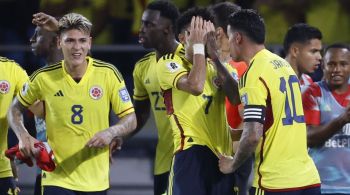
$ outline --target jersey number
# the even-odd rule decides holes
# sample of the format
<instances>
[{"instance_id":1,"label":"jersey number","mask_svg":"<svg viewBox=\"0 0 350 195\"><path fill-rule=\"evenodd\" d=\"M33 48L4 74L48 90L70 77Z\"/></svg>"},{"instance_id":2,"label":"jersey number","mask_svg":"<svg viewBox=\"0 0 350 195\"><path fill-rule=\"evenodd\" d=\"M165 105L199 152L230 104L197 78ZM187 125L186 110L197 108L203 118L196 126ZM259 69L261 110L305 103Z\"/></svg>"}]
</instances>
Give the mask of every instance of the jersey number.
<instances>
[{"instance_id":1,"label":"jersey number","mask_svg":"<svg viewBox=\"0 0 350 195\"><path fill-rule=\"evenodd\" d=\"M159 99L161 95L161 93L159 92L152 92L150 93L154 96L156 96L154 105L154 109L157 110L166 110L166 108L162 106L160 106L158 105Z\"/></svg>"},{"instance_id":2,"label":"jersey number","mask_svg":"<svg viewBox=\"0 0 350 195\"><path fill-rule=\"evenodd\" d=\"M299 84L299 80L297 79L296 75L290 75L288 81L288 86L286 85L286 81L284 77L281 77L280 80L280 88L279 88L282 93L286 93L285 108L285 115L286 117L282 119L283 125L292 125L294 121L298 123L300 123L304 122L304 115L297 115L296 111L295 102L295 97L293 89L293 83ZM292 104L292 109L293 113L292 114L291 109L288 97L288 92L290 91L291 102ZM288 87L289 89L286 88Z\"/></svg>"},{"instance_id":3,"label":"jersey number","mask_svg":"<svg viewBox=\"0 0 350 195\"><path fill-rule=\"evenodd\" d=\"M73 113L71 117L71 120L73 124L81 124L83 121L83 117L82 113L83 111L83 107L80 105L73 105L71 109L71 110Z\"/></svg>"},{"instance_id":4,"label":"jersey number","mask_svg":"<svg viewBox=\"0 0 350 195\"><path fill-rule=\"evenodd\" d=\"M213 96L208 96L204 94L201 96L206 100L208 101L206 106L205 109L205 114L208 114L209 112L209 108L212 102L212 100Z\"/></svg>"}]
</instances>

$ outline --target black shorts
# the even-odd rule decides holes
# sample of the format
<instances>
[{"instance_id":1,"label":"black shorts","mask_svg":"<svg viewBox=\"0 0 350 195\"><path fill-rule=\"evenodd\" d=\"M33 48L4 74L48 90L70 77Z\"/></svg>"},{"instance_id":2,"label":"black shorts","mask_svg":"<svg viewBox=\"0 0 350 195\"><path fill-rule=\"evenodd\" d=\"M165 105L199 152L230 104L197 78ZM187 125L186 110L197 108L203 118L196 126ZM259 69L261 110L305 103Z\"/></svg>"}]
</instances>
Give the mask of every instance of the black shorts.
<instances>
[{"instance_id":1,"label":"black shorts","mask_svg":"<svg viewBox=\"0 0 350 195\"><path fill-rule=\"evenodd\" d=\"M15 181L13 177L7 177L3 178L0 178L0 194L7 194L5 195L10 194L17 195L18 193L16 189L16 186Z\"/></svg>"},{"instance_id":2,"label":"black shorts","mask_svg":"<svg viewBox=\"0 0 350 195\"><path fill-rule=\"evenodd\" d=\"M175 154L173 162L172 169L170 175L168 193L170 195L221 195L225 194L226 195L235 194L234 187L234 178L233 174L226 175L220 172L218 165L218 157L206 146L195 145L187 149L176 154Z\"/></svg>"},{"instance_id":3,"label":"black shorts","mask_svg":"<svg viewBox=\"0 0 350 195\"><path fill-rule=\"evenodd\" d=\"M250 195L319 195L321 194L320 189L320 187L315 187L304 189L291 191L275 192L271 192L263 190L259 188L252 187L249 192Z\"/></svg>"},{"instance_id":4,"label":"black shorts","mask_svg":"<svg viewBox=\"0 0 350 195\"><path fill-rule=\"evenodd\" d=\"M168 183L169 172L165 172L165 173L157 175L154 175L154 195L161 195L165 193L167 189Z\"/></svg>"},{"instance_id":5,"label":"black shorts","mask_svg":"<svg viewBox=\"0 0 350 195\"><path fill-rule=\"evenodd\" d=\"M107 195L107 190L102 191L88 192L76 191L56 186L43 186L43 195Z\"/></svg>"}]
</instances>

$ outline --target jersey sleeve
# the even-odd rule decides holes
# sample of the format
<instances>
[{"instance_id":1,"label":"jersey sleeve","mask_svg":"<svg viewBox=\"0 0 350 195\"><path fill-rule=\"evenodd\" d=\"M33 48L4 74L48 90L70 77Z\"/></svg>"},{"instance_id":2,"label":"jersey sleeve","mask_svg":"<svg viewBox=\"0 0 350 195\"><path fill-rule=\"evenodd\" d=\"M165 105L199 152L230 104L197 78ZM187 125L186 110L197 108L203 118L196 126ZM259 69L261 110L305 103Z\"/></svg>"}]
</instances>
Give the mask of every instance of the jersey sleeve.
<instances>
[{"instance_id":1,"label":"jersey sleeve","mask_svg":"<svg viewBox=\"0 0 350 195\"><path fill-rule=\"evenodd\" d=\"M243 117L244 122L257 122L264 123L265 118L266 102L268 93L266 83L264 79L260 77L254 77L254 75L253 74L250 78L248 74L248 77L240 82L241 87L239 91L240 93L241 101L244 106L244 119Z\"/></svg>"},{"instance_id":2,"label":"jersey sleeve","mask_svg":"<svg viewBox=\"0 0 350 195\"><path fill-rule=\"evenodd\" d=\"M132 102L128 91L125 85L125 83L120 73L118 71L117 74L110 74L109 85L110 83L111 89L110 87L111 95L111 103L113 111L114 111L119 118L131 113L135 111L134 110Z\"/></svg>"},{"instance_id":3,"label":"jersey sleeve","mask_svg":"<svg viewBox=\"0 0 350 195\"><path fill-rule=\"evenodd\" d=\"M38 75L34 78L31 78L29 81L24 84L22 88L19 92L17 96L18 100L25 106L28 107L33 104L36 100L40 100L41 98L40 79L40 75Z\"/></svg>"},{"instance_id":4,"label":"jersey sleeve","mask_svg":"<svg viewBox=\"0 0 350 195\"><path fill-rule=\"evenodd\" d=\"M134 100L143 100L148 99L148 94L145 87L143 83L142 76L142 71L140 67L141 64L136 64L133 72L134 88L134 92L133 96Z\"/></svg>"},{"instance_id":5,"label":"jersey sleeve","mask_svg":"<svg viewBox=\"0 0 350 195\"><path fill-rule=\"evenodd\" d=\"M157 64L158 69L157 70L157 76L162 90L166 90L172 88L177 88L177 82L180 77L186 74L188 74L188 71L184 68L182 60L179 56L171 54L169 54L160 58L160 59Z\"/></svg>"},{"instance_id":6,"label":"jersey sleeve","mask_svg":"<svg viewBox=\"0 0 350 195\"><path fill-rule=\"evenodd\" d=\"M17 63L16 66L15 75L17 79L16 80L17 82L15 88L15 94L19 94L17 93L23 88L25 83L29 80L29 78L25 70L23 70Z\"/></svg>"},{"instance_id":7,"label":"jersey sleeve","mask_svg":"<svg viewBox=\"0 0 350 195\"><path fill-rule=\"evenodd\" d=\"M225 66L226 68L236 81L238 82L238 77L239 79L238 75L238 72L236 68L232 67L229 63L225 63Z\"/></svg>"},{"instance_id":8,"label":"jersey sleeve","mask_svg":"<svg viewBox=\"0 0 350 195\"><path fill-rule=\"evenodd\" d=\"M304 109L305 123L308 125L320 125L320 111L319 106L320 108L319 102L316 100L321 96L321 92L320 89L318 85L314 83L314 84L309 85L305 90L302 95L303 109Z\"/></svg>"}]
</instances>

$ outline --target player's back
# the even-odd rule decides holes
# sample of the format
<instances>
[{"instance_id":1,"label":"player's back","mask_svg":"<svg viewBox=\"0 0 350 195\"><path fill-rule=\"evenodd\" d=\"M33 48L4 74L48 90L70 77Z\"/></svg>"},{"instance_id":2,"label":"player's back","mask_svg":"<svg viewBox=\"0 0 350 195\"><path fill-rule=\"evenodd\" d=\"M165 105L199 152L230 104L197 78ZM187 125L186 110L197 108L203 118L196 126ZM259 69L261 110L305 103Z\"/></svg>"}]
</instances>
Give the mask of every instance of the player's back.
<instances>
[{"instance_id":1,"label":"player's back","mask_svg":"<svg viewBox=\"0 0 350 195\"><path fill-rule=\"evenodd\" d=\"M267 189L283 189L304 187L320 183L317 171L313 162L307 153L306 134L306 127L304 119L299 81L290 65L283 59L267 50L262 50L253 58L247 72L245 73L240 81L240 91L245 108L245 115L254 114L255 110L248 108L252 105L261 105L265 106L266 110L263 135L256 150L255 157L255 175L254 186ZM249 96L251 90L255 90L259 91ZM247 110L252 111L248 114Z\"/></svg>"}]
</instances>

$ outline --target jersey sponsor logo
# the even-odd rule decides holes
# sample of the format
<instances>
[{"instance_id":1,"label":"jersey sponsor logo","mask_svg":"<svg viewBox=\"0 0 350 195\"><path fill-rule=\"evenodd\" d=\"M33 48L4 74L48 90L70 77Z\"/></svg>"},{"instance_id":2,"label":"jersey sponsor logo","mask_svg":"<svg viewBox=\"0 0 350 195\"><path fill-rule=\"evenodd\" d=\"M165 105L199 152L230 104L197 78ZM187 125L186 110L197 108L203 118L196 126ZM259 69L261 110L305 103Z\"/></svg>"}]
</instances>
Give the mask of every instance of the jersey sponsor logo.
<instances>
[{"instance_id":1,"label":"jersey sponsor logo","mask_svg":"<svg viewBox=\"0 0 350 195\"><path fill-rule=\"evenodd\" d=\"M5 94L9 92L10 90L10 83L8 81L4 80L0 80L0 93Z\"/></svg>"},{"instance_id":2,"label":"jersey sponsor logo","mask_svg":"<svg viewBox=\"0 0 350 195\"><path fill-rule=\"evenodd\" d=\"M217 76L215 76L212 78L212 82L214 86L214 87L219 88L221 88L219 87L223 84L222 83Z\"/></svg>"},{"instance_id":3,"label":"jersey sponsor logo","mask_svg":"<svg viewBox=\"0 0 350 195\"><path fill-rule=\"evenodd\" d=\"M64 95L62 91L63 90L60 90L54 94L54 96L59 97L63 97Z\"/></svg>"},{"instance_id":4,"label":"jersey sponsor logo","mask_svg":"<svg viewBox=\"0 0 350 195\"><path fill-rule=\"evenodd\" d=\"M123 102L127 102L131 100L131 99L128 92L126 88L125 87L119 90L119 95L121 99Z\"/></svg>"},{"instance_id":5,"label":"jersey sponsor logo","mask_svg":"<svg viewBox=\"0 0 350 195\"><path fill-rule=\"evenodd\" d=\"M177 71L180 67L181 66L174 62L168 62L166 65L170 72L172 72L172 73Z\"/></svg>"},{"instance_id":6,"label":"jersey sponsor logo","mask_svg":"<svg viewBox=\"0 0 350 195\"><path fill-rule=\"evenodd\" d=\"M99 86L94 86L90 88L89 93L91 98L95 100L96 100L100 99L103 95L103 91L101 87Z\"/></svg>"},{"instance_id":7,"label":"jersey sponsor logo","mask_svg":"<svg viewBox=\"0 0 350 195\"><path fill-rule=\"evenodd\" d=\"M241 97L241 101L245 107L246 104L247 106L248 104L248 96L246 93L242 95Z\"/></svg>"}]
</instances>

